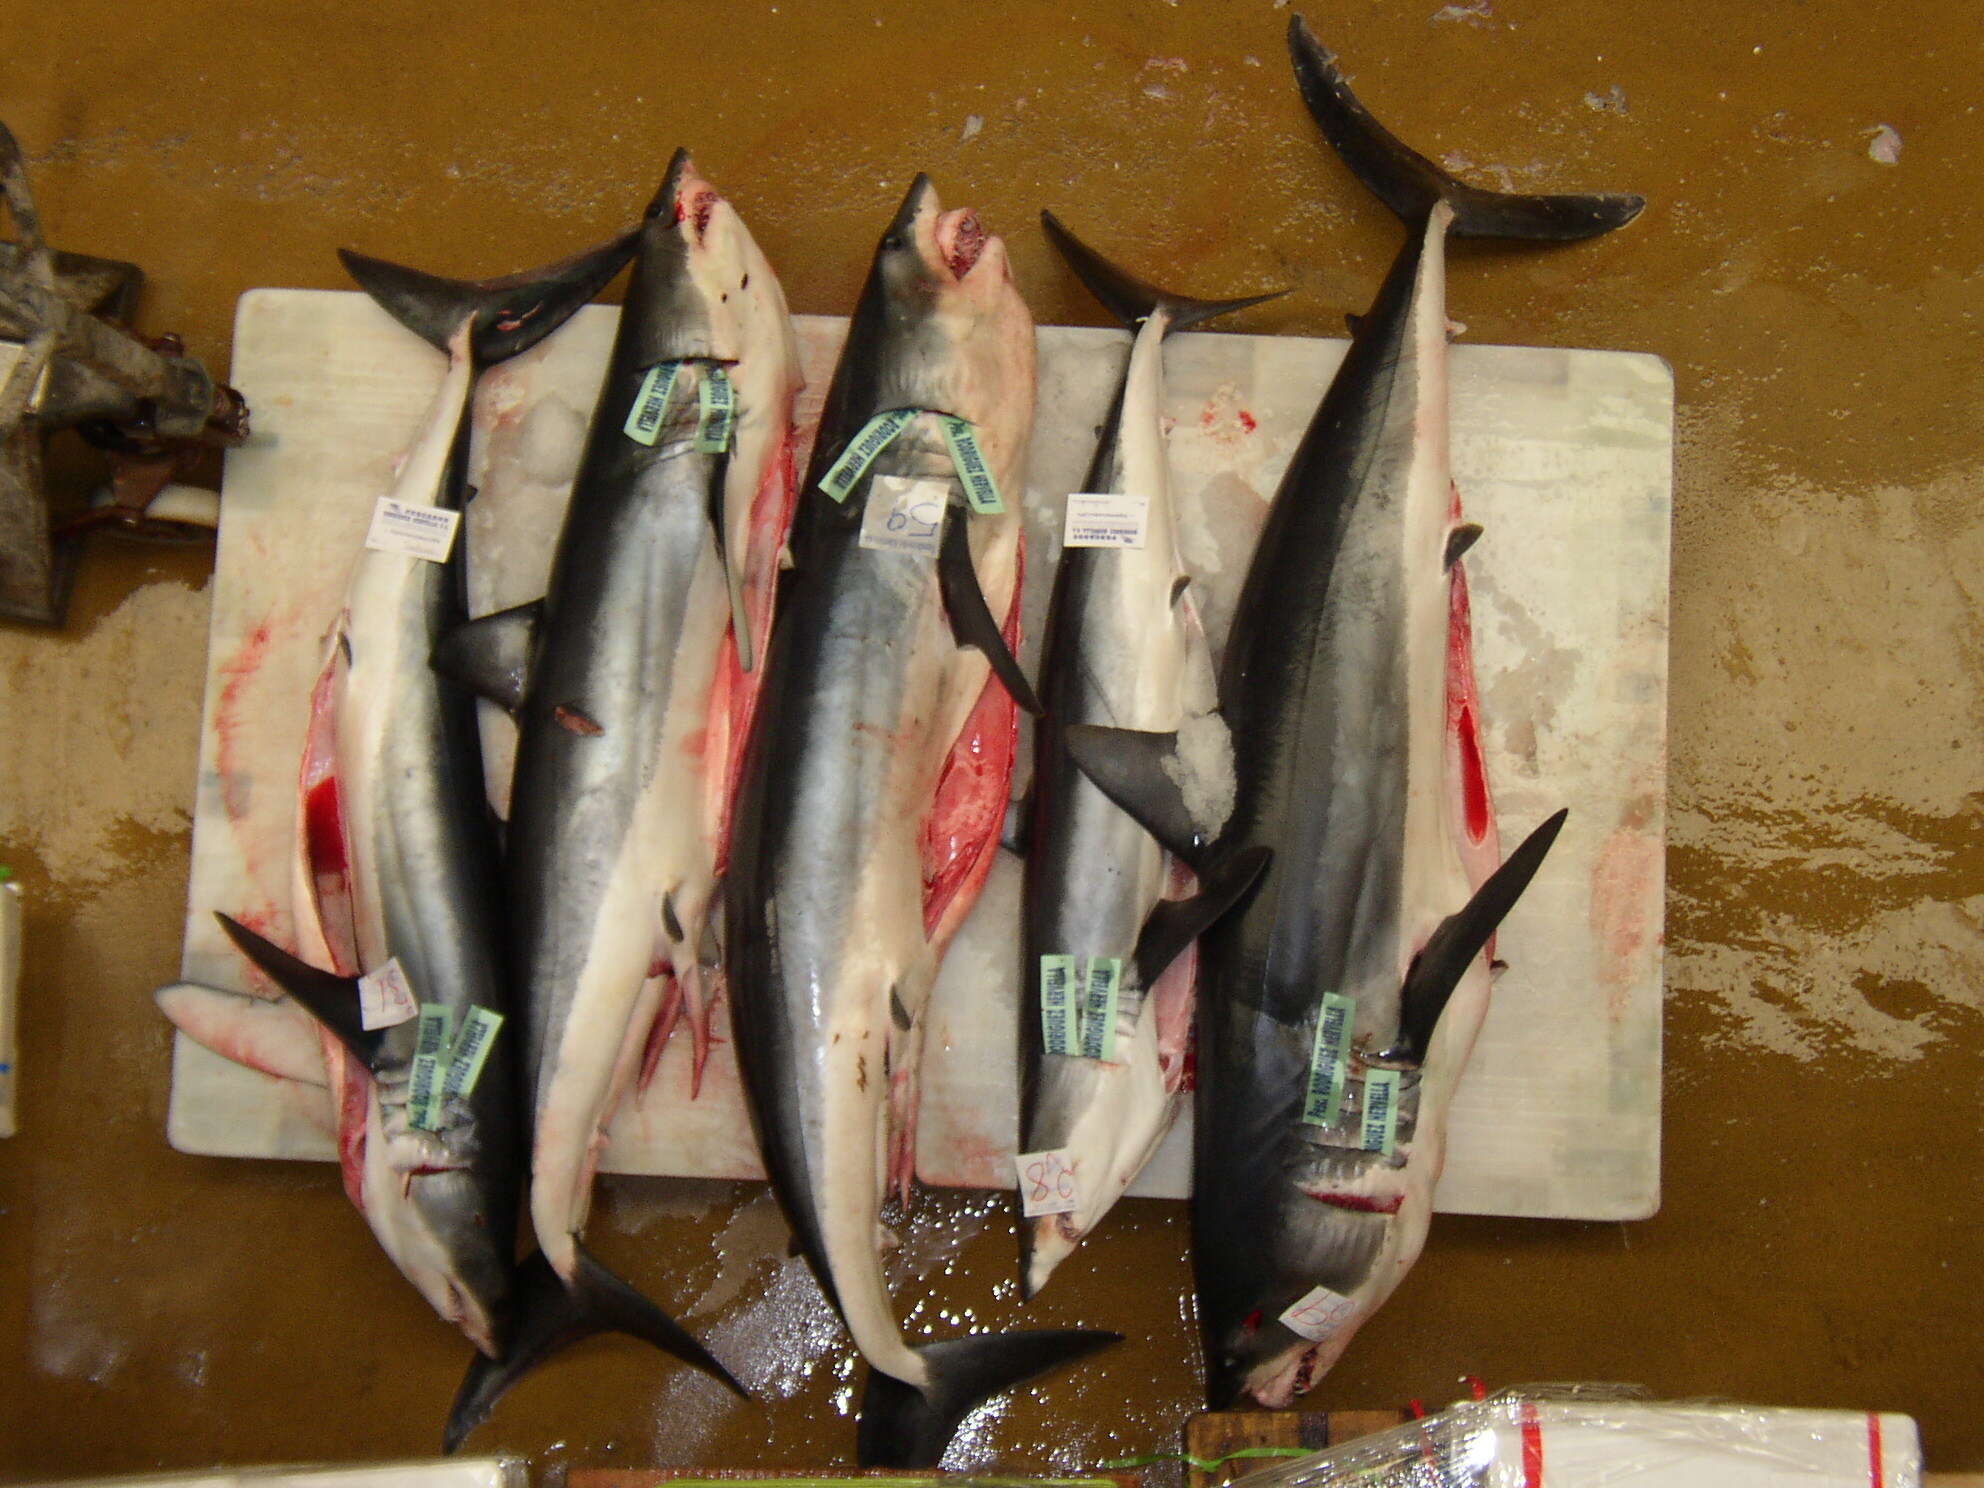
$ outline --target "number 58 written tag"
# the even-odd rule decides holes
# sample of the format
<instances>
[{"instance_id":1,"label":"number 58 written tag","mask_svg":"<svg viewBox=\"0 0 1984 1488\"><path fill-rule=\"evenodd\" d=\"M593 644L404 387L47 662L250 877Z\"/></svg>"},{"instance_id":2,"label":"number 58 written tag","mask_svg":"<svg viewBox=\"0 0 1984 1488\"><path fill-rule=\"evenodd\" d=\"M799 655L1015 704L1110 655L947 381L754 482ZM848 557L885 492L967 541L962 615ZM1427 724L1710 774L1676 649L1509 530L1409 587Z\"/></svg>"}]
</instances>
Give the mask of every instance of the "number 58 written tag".
<instances>
[{"instance_id":1,"label":"number 58 written tag","mask_svg":"<svg viewBox=\"0 0 1984 1488\"><path fill-rule=\"evenodd\" d=\"M952 485L945 481L878 475L871 481L858 540L859 546L882 551L937 555Z\"/></svg>"},{"instance_id":2,"label":"number 58 written tag","mask_svg":"<svg viewBox=\"0 0 1984 1488\"><path fill-rule=\"evenodd\" d=\"M1015 1159L1023 1216L1032 1217L1075 1212L1079 1204L1080 1192L1069 1149L1051 1149L1040 1152L1015 1154Z\"/></svg>"}]
</instances>

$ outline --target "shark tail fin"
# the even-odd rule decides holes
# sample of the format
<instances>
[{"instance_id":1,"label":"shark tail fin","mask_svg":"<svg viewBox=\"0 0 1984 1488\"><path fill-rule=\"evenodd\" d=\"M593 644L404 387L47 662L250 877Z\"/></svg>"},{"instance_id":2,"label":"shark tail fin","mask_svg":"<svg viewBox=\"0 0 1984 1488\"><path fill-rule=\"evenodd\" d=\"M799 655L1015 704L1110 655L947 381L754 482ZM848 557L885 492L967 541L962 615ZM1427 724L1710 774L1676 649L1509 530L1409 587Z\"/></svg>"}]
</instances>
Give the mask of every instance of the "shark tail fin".
<instances>
[{"instance_id":1,"label":"shark tail fin","mask_svg":"<svg viewBox=\"0 0 1984 1488\"><path fill-rule=\"evenodd\" d=\"M600 1333L617 1332L639 1338L706 1372L743 1397L747 1394L723 1365L669 1316L578 1246L571 1281L561 1278L539 1251L518 1267L508 1339L500 1359L477 1354L458 1390L444 1431L443 1452L453 1453L507 1391L537 1365L569 1345Z\"/></svg>"},{"instance_id":2,"label":"shark tail fin","mask_svg":"<svg viewBox=\"0 0 1984 1488\"><path fill-rule=\"evenodd\" d=\"M1334 58L1299 15L1291 18L1287 37L1298 84L1310 112L1346 166L1408 225L1422 224L1438 204L1445 203L1453 215L1449 230L1454 236L1568 242L1602 235L1628 223L1644 208L1644 198L1627 194L1537 195L1497 192L1466 184L1402 142L1371 115L1351 91Z\"/></svg>"},{"instance_id":3,"label":"shark tail fin","mask_svg":"<svg viewBox=\"0 0 1984 1488\"><path fill-rule=\"evenodd\" d=\"M1043 211L1040 218L1050 242L1097 299L1131 329L1160 309L1168 313L1167 333L1196 326L1216 317L1277 298L1286 290L1235 298L1215 300L1194 298L1155 287L1106 259L1074 235L1049 211Z\"/></svg>"},{"instance_id":4,"label":"shark tail fin","mask_svg":"<svg viewBox=\"0 0 1984 1488\"><path fill-rule=\"evenodd\" d=\"M985 1400L1031 1378L1120 1341L1120 1335L1104 1331L1062 1330L977 1335L935 1342L914 1350L928 1367L929 1383L921 1389L871 1368L863 1398L857 1438L858 1463L864 1468L935 1468L962 1419Z\"/></svg>"},{"instance_id":5,"label":"shark tail fin","mask_svg":"<svg viewBox=\"0 0 1984 1488\"><path fill-rule=\"evenodd\" d=\"M619 271L636 249L639 234L630 232L570 258L519 273L481 281L452 280L341 248L338 257L363 290L402 325L442 351L464 321L472 321L471 348L477 366L488 367L534 347L597 294Z\"/></svg>"}]
</instances>

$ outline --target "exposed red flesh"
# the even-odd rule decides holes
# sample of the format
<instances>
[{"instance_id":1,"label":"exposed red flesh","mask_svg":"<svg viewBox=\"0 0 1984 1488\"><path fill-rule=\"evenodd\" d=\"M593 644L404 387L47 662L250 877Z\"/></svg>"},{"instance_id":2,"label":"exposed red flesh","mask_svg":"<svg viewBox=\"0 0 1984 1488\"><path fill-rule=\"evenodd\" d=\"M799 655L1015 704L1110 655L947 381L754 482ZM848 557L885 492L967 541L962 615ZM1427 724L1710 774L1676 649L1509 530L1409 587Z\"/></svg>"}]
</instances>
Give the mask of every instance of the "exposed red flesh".
<instances>
[{"instance_id":1,"label":"exposed red flesh","mask_svg":"<svg viewBox=\"0 0 1984 1488\"><path fill-rule=\"evenodd\" d=\"M960 279L966 276L981 256L987 237L976 213L970 209L962 209L946 216L939 224L939 248L953 274Z\"/></svg>"},{"instance_id":2,"label":"exposed red flesh","mask_svg":"<svg viewBox=\"0 0 1984 1488\"><path fill-rule=\"evenodd\" d=\"M722 649L710 709L710 743L724 767L709 776L713 786L719 787L716 868L719 878L726 871L730 838L731 809L737 795L744 755L764 673L780 554L789 528L797 493L792 436L789 427L767 468L753 502L745 564L745 600L755 654L751 671L745 672L740 665L733 627Z\"/></svg>"},{"instance_id":3,"label":"exposed red flesh","mask_svg":"<svg viewBox=\"0 0 1984 1488\"><path fill-rule=\"evenodd\" d=\"M996 854L1004 821L1017 742L1017 707L1002 683L988 673L984 688L941 772L933 808L925 821L922 842L925 936L937 941L940 922L954 930L977 896ZM1002 635L1015 655L1020 647L1020 610L1024 571L1023 544L1016 558L1015 584Z\"/></svg>"}]
</instances>

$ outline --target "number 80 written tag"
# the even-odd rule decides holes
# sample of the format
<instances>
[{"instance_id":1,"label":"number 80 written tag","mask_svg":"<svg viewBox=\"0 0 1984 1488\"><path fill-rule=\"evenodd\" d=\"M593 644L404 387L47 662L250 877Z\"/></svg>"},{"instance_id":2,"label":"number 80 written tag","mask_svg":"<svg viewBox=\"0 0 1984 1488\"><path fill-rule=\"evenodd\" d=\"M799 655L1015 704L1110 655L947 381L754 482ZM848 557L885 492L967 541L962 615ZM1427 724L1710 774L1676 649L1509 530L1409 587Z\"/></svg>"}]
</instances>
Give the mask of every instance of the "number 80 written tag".
<instances>
[{"instance_id":1,"label":"number 80 written tag","mask_svg":"<svg viewBox=\"0 0 1984 1488\"><path fill-rule=\"evenodd\" d=\"M946 481L878 475L870 482L858 542L861 547L883 551L937 555L952 484Z\"/></svg>"},{"instance_id":2,"label":"number 80 written tag","mask_svg":"<svg viewBox=\"0 0 1984 1488\"><path fill-rule=\"evenodd\" d=\"M1030 1217L1075 1212L1080 1200L1079 1187L1069 1149L1050 1149L1039 1152L1015 1154L1015 1159L1023 1216Z\"/></svg>"}]
</instances>

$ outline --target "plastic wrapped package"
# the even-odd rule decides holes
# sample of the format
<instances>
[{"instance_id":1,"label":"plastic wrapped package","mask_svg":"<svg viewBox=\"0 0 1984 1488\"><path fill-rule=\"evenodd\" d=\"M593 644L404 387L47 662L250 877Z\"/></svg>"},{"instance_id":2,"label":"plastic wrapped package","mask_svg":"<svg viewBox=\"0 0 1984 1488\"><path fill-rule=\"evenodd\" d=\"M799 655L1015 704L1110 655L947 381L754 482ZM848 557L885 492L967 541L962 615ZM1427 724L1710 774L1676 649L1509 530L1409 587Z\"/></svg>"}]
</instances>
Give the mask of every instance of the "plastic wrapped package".
<instances>
[{"instance_id":1,"label":"plastic wrapped package","mask_svg":"<svg viewBox=\"0 0 1984 1488\"><path fill-rule=\"evenodd\" d=\"M228 1469L200 1472L62 1480L60 1484L27 1485L32 1488L96 1488L100 1485L116 1485L120 1488L282 1488L404 1488L531 1488L527 1461L512 1456L423 1460L356 1466L307 1465Z\"/></svg>"},{"instance_id":2,"label":"plastic wrapped package","mask_svg":"<svg viewBox=\"0 0 1984 1488\"><path fill-rule=\"evenodd\" d=\"M1602 1488L1818 1488L1918 1488L1923 1478L1916 1424L1906 1415L1751 1407L1715 1402L1664 1403L1637 1398L1613 1386L1512 1390L1480 1401L1462 1402L1436 1414L1250 1475L1245 1488Z\"/></svg>"}]
</instances>

